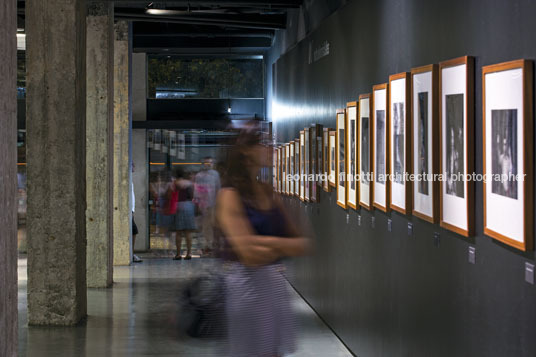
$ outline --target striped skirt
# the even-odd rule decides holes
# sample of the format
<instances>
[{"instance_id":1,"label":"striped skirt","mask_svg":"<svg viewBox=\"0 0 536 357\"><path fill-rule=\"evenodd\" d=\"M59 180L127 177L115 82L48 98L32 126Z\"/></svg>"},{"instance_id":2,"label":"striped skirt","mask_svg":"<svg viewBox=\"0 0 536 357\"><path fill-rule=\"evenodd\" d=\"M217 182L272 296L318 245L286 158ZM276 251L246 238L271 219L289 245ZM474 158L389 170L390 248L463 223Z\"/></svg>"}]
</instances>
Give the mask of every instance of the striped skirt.
<instances>
[{"instance_id":1,"label":"striped skirt","mask_svg":"<svg viewBox=\"0 0 536 357\"><path fill-rule=\"evenodd\" d=\"M238 262L232 262L226 275L226 313L228 340L228 356L239 357L261 357L283 356L295 351L295 319L292 311L288 284L282 273L283 269L283 264L272 264L260 267L247 267Z\"/></svg>"}]
</instances>

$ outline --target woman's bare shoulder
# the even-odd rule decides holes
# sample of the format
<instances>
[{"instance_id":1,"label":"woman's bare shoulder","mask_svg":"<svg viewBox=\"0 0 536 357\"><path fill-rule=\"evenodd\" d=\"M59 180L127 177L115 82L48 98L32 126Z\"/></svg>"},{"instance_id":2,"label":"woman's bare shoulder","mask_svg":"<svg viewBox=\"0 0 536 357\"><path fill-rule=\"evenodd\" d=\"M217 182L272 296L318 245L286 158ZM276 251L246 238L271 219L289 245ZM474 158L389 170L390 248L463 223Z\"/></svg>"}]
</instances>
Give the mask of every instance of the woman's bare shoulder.
<instances>
[{"instance_id":1,"label":"woman's bare shoulder","mask_svg":"<svg viewBox=\"0 0 536 357\"><path fill-rule=\"evenodd\" d=\"M238 191L234 188L228 187L224 187L226 188L223 188L218 191L217 200L220 205L229 206L237 203L240 202L240 197Z\"/></svg>"}]
</instances>

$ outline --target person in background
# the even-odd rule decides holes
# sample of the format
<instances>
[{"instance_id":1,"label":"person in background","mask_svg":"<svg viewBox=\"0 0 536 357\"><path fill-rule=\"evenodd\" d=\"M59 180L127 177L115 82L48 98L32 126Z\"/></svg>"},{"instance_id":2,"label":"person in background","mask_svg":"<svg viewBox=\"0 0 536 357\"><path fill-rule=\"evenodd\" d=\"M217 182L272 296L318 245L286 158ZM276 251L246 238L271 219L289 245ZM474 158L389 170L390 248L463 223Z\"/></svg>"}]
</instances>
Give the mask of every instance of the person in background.
<instances>
[{"instance_id":1,"label":"person in background","mask_svg":"<svg viewBox=\"0 0 536 357\"><path fill-rule=\"evenodd\" d=\"M188 175L178 168L175 173L175 188L177 192L177 206L175 224L176 238L175 236L177 252L173 260L182 260L181 252L182 240L183 233L186 239L187 251L184 260L191 260L192 234L196 229L195 218L195 206L193 200L193 183L188 179Z\"/></svg>"},{"instance_id":2,"label":"person in background","mask_svg":"<svg viewBox=\"0 0 536 357\"><path fill-rule=\"evenodd\" d=\"M201 226L204 242L203 253L208 255L212 253L214 242L214 234L213 230L214 220L214 208L216 200L216 196L221 186L219 173L215 170L213 168L214 163L212 157L205 157L203 160L203 164L201 169L195 177L194 201L198 207L199 213L201 216Z\"/></svg>"},{"instance_id":3,"label":"person in background","mask_svg":"<svg viewBox=\"0 0 536 357\"><path fill-rule=\"evenodd\" d=\"M131 183L131 197L132 225L132 240L133 262L135 263L139 263L144 261L135 254L134 253L136 237L139 232L136 224L134 219L135 205L135 198L133 180ZM135 171L135 165L133 161L132 163L132 173L136 172Z\"/></svg>"},{"instance_id":4,"label":"person in background","mask_svg":"<svg viewBox=\"0 0 536 357\"><path fill-rule=\"evenodd\" d=\"M150 206L149 204L150 216L150 226L155 225L155 232L155 234L159 233L156 230L159 227L155 224L157 223L157 218L158 198L157 187L159 179L159 172L151 172L149 175L149 198Z\"/></svg>"},{"instance_id":5,"label":"person in background","mask_svg":"<svg viewBox=\"0 0 536 357\"><path fill-rule=\"evenodd\" d=\"M167 195L169 187L171 183L171 176L168 170L157 173L157 178L156 182L152 182L150 186L151 191L155 197L156 219L156 224L155 233L157 236L160 232L160 228L164 228L164 233L169 225L165 212L167 205Z\"/></svg>"},{"instance_id":6,"label":"person in background","mask_svg":"<svg viewBox=\"0 0 536 357\"><path fill-rule=\"evenodd\" d=\"M178 201L178 197L179 193L176 186L175 182L175 178L169 173L166 187L165 200L165 204L162 210L162 224L165 229L165 236L170 238L172 241L176 241L176 217Z\"/></svg>"},{"instance_id":7,"label":"person in background","mask_svg":"<svg viewBox=\"0 0 536 357\"><path fill-rule=\"evenodd\" d=\"M285 211L281 202L275 197L271 186L257 181L257 177L261 168L271 165L272 148L260 144L260 135L254 128L245 131L240 134L234 147L230 149L223 175L224 184L217 197L216 210L216 223L217 231L221 231L225 248L222 254L228 268L225 277L226 328L228 337L227 354L234 357L257 356L281 356L293 352L295 348L294 318L292 312L288 284L282 273L284 269L281 258L306 254L309 248L309 240L301 235Z\"/></svg>"}]
</instances>

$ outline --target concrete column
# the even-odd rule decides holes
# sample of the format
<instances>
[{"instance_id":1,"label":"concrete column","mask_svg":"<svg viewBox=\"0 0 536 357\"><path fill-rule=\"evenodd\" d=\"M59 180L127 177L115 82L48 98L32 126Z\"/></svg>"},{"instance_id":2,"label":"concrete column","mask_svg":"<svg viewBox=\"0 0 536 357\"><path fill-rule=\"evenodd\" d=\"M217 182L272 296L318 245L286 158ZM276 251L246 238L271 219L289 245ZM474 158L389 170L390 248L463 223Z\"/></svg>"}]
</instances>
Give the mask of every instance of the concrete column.
<instances>
[{"instance_id":1,"label":"concrete column","mask_svg":"<svg viewBox=\"0 0 536 357\"><path fill-rule=\"evenodd\" d=\"M113 177L113 234L114 248L113 257L114 265L128 265L132 262L131 239L131 215L130 198L131 188L130 183L131 167L129 158L130 102L129 69L130 65L129 44L129 25L127 21L117 21L114 26L114 134Z\"/></svg>"},{"instance_id":2,"label":"concrete column","mask_svg":"<svg viewBox=\"0 0 536 357\"><path fill-rule=\"evenodd\" d=\"M0 356L17 356L17 216L17 204L16 199L17 187L16 162L17 158L16 133L17 123L16 110L17 106L16 91L16 51L17 47L16 38L16 0L8 0L0 3L0 84L0 135L0 150L1 154L0 165L0 225L1 229L0 238Z\"/></svg>"},{"instance_id":3,"label":"concrete column","mask_svg":"<svg viewBox=\"0 0 536 357\"><path fill-rule=\"evenodd\" d=\"M86 314L87 308L86 285L86 165L85 126L86 106L86 2L82 0L27 0L26 5L27 57L27 169L28 200L27 209L28 251L28 320L30 325L72 325L78 323Z\"/></svg>"},{"instance_id":4,"label":"concrete column","mask_svg":"<svg viewBox=\"0 0 536 357\"><path fill-rule=\"evenodd\" d=\"M113 237L112 233L113 199L112 193L113 159L113 115L114 105L113 101L114 31L113 4L109 2L96 2L88 2L86 66L87 70L86 145L86 198L87 202L86 219L87 251L87 287L100 288L111 286L113 278Z\"/></svg>"}]
</instances>

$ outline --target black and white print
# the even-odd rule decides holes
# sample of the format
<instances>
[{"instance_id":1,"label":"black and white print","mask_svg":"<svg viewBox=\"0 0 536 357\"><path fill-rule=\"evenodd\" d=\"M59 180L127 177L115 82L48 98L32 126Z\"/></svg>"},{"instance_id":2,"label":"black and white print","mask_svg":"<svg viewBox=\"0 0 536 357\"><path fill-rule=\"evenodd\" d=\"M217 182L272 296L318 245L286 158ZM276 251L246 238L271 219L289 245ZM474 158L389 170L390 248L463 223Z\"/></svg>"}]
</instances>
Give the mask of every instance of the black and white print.
<instances>
[{"instance_id":1,"label":"black and white print","mask_svg":"<svg viewBox=\"0 0 536 357\"><path fill-rule=\"evenodd\" d=\"M344 140L345 136L345 130L343 129L339 129L339 178L338 176L339 184L342 188L343 187L345 186L345 182L344 178L345 174L345 144Z\"/></svg>"},{"instance_id":2,"label":"black and white print","mask_svg":"<svg viewBox=\"0 0 536 357\"><path fill-rule=\"evenodd\" d=\"M386 180L385 176L386 172L385 167L385 110L377 110L376 113L376 168L375 172L376 176L376 181L383 184Z\"/></svg>"},{"instance_id":3,"label":"black and white print","mask_svg":"<svg viewBox=\"0 0 536 357\"><path fill-rule=\"evenodd\" d=\"M394 130L393 139L393 149L394 171L394 182L399 184L403 184L405 167L404 162L404 143L405 145L404 136L405 125L404 120L404 103L398 102L400 103L393 103L393 132Z\"/></svg>"},{"instance_id":4,"label":"black and white print","mask_svg":"<svg viewBox=\"0 0 536 357\"><path fill-rule=\"evenodd\" d=\"M352 178L350 182L351 182L351 190L355 190L356 181L355 179L356 167L355 169L356 161L355 153L356 143L356 124L355 120L350 120L350 163L350 174Z\"/></svg>"},{"instance_id":5,"label":"black and white print","mask_svg":"<svg viewBox=\"0 0 536 357\"><path fill-rule=\"evenodd\" d=\"M518 199L518 190L516 176L518 172L517 151L517 109L505 109L501 110L492 110L492 143L491 147L492 153L492 173L493 177L492 186L492 193L514 199Z\"/></svg>"},{"instance_id":6,"label":"black and white print","mask_svg":"<svg viewBox=\"0 0 536 357\"><path fill-rule=\"evenodd\" d=\"M361 120L361 159L360 157L361 163L361 182L366 185L369 185L368 174L370 172L369 155L369 117L362 117Z\"/></svg>"},{"instance_id":7,"label":"black and white print","mask_svg":"<svg viewBox=\"0 0 536 357\"><path fill-rule=\"evenodd\" d=\"M429 195L428 182L426 176L428 172L428 100L428 92L420 92L418 95L418 136L418 174L420 175L420 179L417 185L419 194Z\"/></svg>"},{"instance_id":8,"label":"black and white print","mask_svg":"<svg viewBox=\"0 0 536 357\"><path fill-rule=\"evenodd\" d=\"M464 114L463 110L464 102L464 94L453 94L451 95L446 95L446 131L445 135L446 143L446 193L460 198L464 198L464 181L462 176L464 172Z\"/></svg>"}]
</instances>

